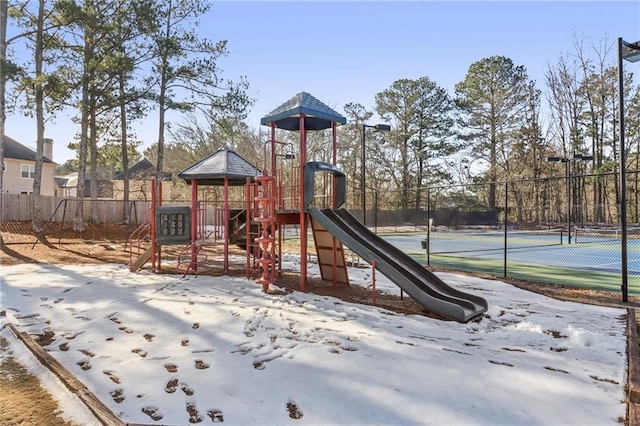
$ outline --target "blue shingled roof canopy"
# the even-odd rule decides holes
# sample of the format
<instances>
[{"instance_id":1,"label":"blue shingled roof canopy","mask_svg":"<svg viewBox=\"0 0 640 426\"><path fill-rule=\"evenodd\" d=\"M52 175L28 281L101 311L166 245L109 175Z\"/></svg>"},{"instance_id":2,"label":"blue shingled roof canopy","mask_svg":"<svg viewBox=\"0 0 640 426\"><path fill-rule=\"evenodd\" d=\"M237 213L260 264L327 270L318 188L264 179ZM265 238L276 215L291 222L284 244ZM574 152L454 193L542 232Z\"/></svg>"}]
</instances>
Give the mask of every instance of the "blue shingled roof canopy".
<instances>
[{"instance_id":1,"label":"blue shingled roof canopy","mask_svg":"<svg viewBox=\"0 0 640 426\"><path fill-rule=\"evenodd\" d=\"M346 124L346 118L314 97L310 94L305 92L300 92L289 100L278 107L266 116L261 119L261 125L267 125L274 123L277 128L288 130L300 130L300 115L305 114L304 125L306 130L323 130L332 127L332 123L342 124Z\"/></svg>"},{"instance_id":2,"label":"blue shingled roof canopy","mask_svg":"<svg viewBox=\"0 0 640 426\"><path fill-rule=\"evenodd\" d=\"M245 184L247 178L253 179L262 173L260 169L257 168L235 152L226 148L219 150L189 167L178 174L178 177L184 179L189 185L193 179L197 181L198 185L223 186L226 178L229 186L239 186Z\"/></svg>"}]
</instances>

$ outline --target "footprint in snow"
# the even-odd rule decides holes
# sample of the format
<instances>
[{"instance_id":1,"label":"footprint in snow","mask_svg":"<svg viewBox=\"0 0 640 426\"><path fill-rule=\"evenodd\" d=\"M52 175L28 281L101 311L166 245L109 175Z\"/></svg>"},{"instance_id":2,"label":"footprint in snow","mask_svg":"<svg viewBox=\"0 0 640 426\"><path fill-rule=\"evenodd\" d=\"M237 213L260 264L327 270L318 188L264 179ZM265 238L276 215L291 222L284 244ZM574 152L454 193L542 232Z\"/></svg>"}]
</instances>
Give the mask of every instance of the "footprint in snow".
<instances>
[{"instance_id":1,"label":"footprint in snow","mask_svg":"<svg viewBox=\"0 0 640 426\"><path fill-rule=\"evenodd\" d=\"M179 382L177 378L173 378L167 383L165 388L165 392L170 394L175 392L179 383Z\"/></svg>"},{"instance_id":2,"label":"footprint in snow","mask_svg":"<svg viewBox=\"0 0 640 426\"><path fill-rule=\"evenodd\" d=\"M222 410L216 409L212 409L207 411L207 415L209 416L213 423L221 423L224 421L223 416Z\"/></svg>"},{"instance_id":3,"label":"footprint in snow","mask_svg":"<svg viewBox=\"0 0 640 426\"><path fill-rule=\"evenodd\" d=\"M287 403L286 406L288 413L290 418L295 419L299 419L303 417L303 414L296 403L296 402L290 399Z\"/></svg>"},{"instance_id":4,"label":"footprint in snow","mask_svg":"<svg viewBox=\"0 0 640 426\"><path fill-rule=\"evenodd\" d=\"M140 357L145 358L148 354L147 352L140 348L134 348L136 349L132 349L131 352L134 353L138 354Z\"/></svg>"},{"instance_id":5,"label":"footprint in snow","mask_svg":"<svg viewBox=\"0 0 640 426\"><path fill-rule=\"evenodd\" d=\"M87 370L91 369L91 365L88 360L83 360L76 363L83 371L87 371Z\"/></svg>"},{"instance_id":6,"label":"footprint in snow","mask_svg":"<svg viewBox=\"0 0 640 426\"><path fill-rule=\"evenodd\" d=\"M110 394L113 399L116 403L120 403L125 400L124 393L123 389L116 389L112 391L111 390Z\"/></svg>"},{"instance_id":7,"label":"footprint in snow","mask_svg":"<svg viewBox=\"0 0 640 426\"><path fill-rule=\"evenodd\" d=\"M161 420L164 416L160 413L160 411L158 407L151 406L147 406L142 408L142 412L148 415L152 420L157 421Z\"/></svg>"},{"instance_id":8,"label":"footprint in snow","mask_svg":"<svg viewBox=\"0 0 640 426\"><path fill-rule=\"evenodd\" d=\"M207 369L211 366L209 364L201 360L195 360L195 368L198 369Z\"/></svg>"},{"instance_id":9,"label":"footprint in snow","mask_svg":"<svg viewBox=\"0 0 640 426\"><path fill-rule=\"evenodd\" d=\"M203 421L203 417L199 414L197 409L195 403L189 401L186 405L186 410L189 415L189 423L199 423Z\"/></svg>"},{"instance_id":10,"label":"footprint in snow","mask_svg":"<svg viewBox=\"0 0 640 426\"><path fill-rule=\"evenodd\" d=\"M103 373L113 382L116 384L120 384L122 381L115 373L115 372L108 370L103 371Z\"/></svg>"}]
</instances>

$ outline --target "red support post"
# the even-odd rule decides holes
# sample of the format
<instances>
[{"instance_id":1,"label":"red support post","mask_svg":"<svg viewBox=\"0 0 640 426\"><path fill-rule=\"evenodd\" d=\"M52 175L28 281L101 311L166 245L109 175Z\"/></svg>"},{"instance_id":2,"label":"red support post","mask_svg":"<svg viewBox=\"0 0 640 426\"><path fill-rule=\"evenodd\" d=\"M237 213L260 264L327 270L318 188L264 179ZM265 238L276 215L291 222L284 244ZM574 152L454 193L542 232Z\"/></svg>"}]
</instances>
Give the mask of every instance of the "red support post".
<instances>
[{"instance_id":1,"label":"red support post","mask_svg":"<svg viewBox=\"0 0 640 426\"><path fill-rule=\"evenodd\" d=\"M271 128L271 164L270 164L272 176L276 177L276 148L275 127L275 123L272 123ZM275 197L275 192L273 194Z\"/></svg>"},{"instance_id":2,"label":"red support post","mask_svg":"<svg viewBox=\"0 0 640 426\"><path fill-rule=\"evenodd\" d=\"M300 231L300 291L306 291L307 273L307 220L304 208L304 166L306 163L306 145L305 114L301 114L299 120L300 147L299 182L299 187Z\"/></svg>"},{"instance_id":3,"label":"red support post","mask_svg":"<svg viewBox=\"0 0 640 426\"><path fill-rule=\"evenodd\" d=\"M161 245L156 245L156 258L157 266L156 270L159 271L161 270L161 262L162 252ZM161 181L157 183L158 187L158 193L157 204L158 206L162 206L162 181ZM154 215L155 217L155 213L154 211ZM155 235L154 233L154 237L155 239Z\"/></svg>"},{"instance_id":4,"label":"red support post","mask_svg":"<svg viewBox=\"0 0 640 426\"><path fill-rule=\"evenodd\" d=\"M190 268L187 268L187 270L191 269L195 273L197 273L197 249L196 245L197 237L198 218L197 211L198 202L197 197L197 189L198 187L197 180L192 180L191 183L191 248L191 261Z\"/></svg>"},{"instance_id":5,"label":"red support post","mask_svg":"<svg viewBox=\"0 0 640 426\"><path fill-rule=\"evenodd\" d=\"M335 237L332 237L333 259L333 265L332 269L333 277L333 286L336 287L337 285L337 265L338 261L337 242ZM335 120L332 124L332 164L335 165L337 164L337 141L336 124ZM332 208L336 209L336 179L332 179L331 196L331 204ZM344 257L343 252L340 256Z\"/></svg>"},{"instance_id":6,"label":"red support post","mask_svg":"<svg viewBox=\"0 0 640 426\"><path fill-rule=\"evenodd\" d=\"M151 244L151 262L152 272L156 272L156 182L154 178L151 182L151 213L150 222Z\"/></svg>"},{"instance_id":7,"label":"red support post","mask_svg":"<svg viewBox=\"0 0 640 426\"><path fill-rule=\"evenodd\" d=\"M246 278L250 280L251 274L250 272L251 268L251 240L250 236L251 230L251 218L253 214L252 209L251 211L252 190L250 178L247 177L245 185L245 194L246 210L245 235L246 251L245 249L246 257Z\"/></svg>"},{"instance_id":8,"label":"red support post","mask_svg":"<svg viewBox=\"0 0 640 426\"><path fill-rule=\"evenodd\" d=\"M224 256L224 274L228 275L229 271L229 246L230 242L229 229L230 216L229 207L229 186L228 177L225 176L224 181L224 244L223 248Z\"/></svg>"},{"instance_id":9,"label":"red support post","mask_svg":"<svg viewBox=\"0 0 640 426\"><path fill-rule=\"evenodd\" d=\"M372 270L372 302L375 307L376 303L376 261L374 260L373 259L371 264Z\"/></svg>"}]
</instances>

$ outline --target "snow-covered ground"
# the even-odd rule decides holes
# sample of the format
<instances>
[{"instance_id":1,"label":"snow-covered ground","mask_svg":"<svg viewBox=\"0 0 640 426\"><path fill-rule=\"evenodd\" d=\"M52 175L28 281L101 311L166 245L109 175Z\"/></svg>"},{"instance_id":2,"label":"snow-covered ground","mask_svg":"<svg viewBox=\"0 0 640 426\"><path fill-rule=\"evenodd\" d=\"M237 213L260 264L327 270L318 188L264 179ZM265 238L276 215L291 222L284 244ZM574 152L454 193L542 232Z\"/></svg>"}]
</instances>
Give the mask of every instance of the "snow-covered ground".
<instances>
[{"instance_id":1,"label":"snow-covered ground","mask_svg":"<svg viewBox=\"0 0 640 426\"><path fill-rule=\"evenodd\" d=\"M444 273L438 274L449 284L488 299L489 310L480 321L463 324L414 315L406 316L370 306L350 304L334 298L298 292L287 294L264 294L259 285L241 278L132 273L123 265L96 265L84 266L28 264L1 268L1 304L10 322L31 334L53 331L55 341L45 348L125 422L187 425L194 422L236 424L374 424L395 425L424 424L528 424L614 424L625 417L625 310L563 302L521 290L502 282ZM349 269L352 284L367 285L370 279L369 269ZM376 288L392 292L400 291L379 273ZM297 258L287 258L284 267L297 271ZM312 266L310 276L318 273Z\"/></svg>"}]
</instances>

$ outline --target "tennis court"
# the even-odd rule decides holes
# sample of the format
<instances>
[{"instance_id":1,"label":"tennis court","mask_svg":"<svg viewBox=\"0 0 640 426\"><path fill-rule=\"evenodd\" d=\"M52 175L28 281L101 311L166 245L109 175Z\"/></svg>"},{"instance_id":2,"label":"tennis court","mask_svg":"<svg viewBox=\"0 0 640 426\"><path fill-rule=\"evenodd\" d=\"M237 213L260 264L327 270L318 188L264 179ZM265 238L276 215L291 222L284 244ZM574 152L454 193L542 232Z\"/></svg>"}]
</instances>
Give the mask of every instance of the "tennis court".
<instances>
[{"instance_id":1,"label":"tennis court","mask_svg":"<svg viewBox=\"0 0 640 426\"><path fill-rule=\"evenodd\" d=\"M578 287L620 292L621 278L621 244L619 232L615 230L577 229L572 232L572 241L569 245L566 232L555 230L507 232L506 244L504 230L474 231L432 231L429 235L428 245L429 255L427 260L426 232L410 234L390 234L381 236L422 263L454 269L484 273L500 276L506 276L523 279ZM630 229L628 235L628 270L629 294L640 295L640 238L636 238L637 229Z\"/></svg>"}]
</instances>

